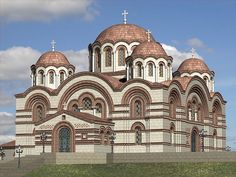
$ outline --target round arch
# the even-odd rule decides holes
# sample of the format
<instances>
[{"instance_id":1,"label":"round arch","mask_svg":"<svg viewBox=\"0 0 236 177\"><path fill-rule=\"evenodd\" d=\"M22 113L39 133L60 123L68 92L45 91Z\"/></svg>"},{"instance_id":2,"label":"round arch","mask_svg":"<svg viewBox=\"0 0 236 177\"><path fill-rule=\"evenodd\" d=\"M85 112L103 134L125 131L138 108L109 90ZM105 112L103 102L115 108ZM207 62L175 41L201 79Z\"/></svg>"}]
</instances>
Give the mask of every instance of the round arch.
<instances>
[{"instance_id":1,"label":"round arch","mask_svg":"<svg viewBox=\"0 0 236 177\"><path fill-rule=\"evenodd\" d=\"M68 151L73 152L75 152L75 130L71 123L70 123L66 121L64 121L57 123L54 127L52 133L52 152L59 152L60 150L59 151L60 146L59 142L60 136L59 138L60 134L60 130L64 128L68 128L66 129L70 130L70 140L69 138L70 146L70 150Z\"/></svg>"}]
</instances>

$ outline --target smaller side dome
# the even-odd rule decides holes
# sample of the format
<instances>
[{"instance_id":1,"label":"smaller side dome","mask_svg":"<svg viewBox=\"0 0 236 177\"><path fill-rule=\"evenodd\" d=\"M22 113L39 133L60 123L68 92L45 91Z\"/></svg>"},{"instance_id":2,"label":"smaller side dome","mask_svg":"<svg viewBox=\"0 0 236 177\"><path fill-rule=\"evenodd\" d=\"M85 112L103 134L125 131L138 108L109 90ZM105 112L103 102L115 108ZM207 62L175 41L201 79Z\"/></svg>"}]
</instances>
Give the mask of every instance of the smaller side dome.
<instances>
[{"instance_id":1,"label":"smaller side dome","mask_svg":"<svg viewBox=\"0 0 236 177\"><path fill-rule=\"evenodd\" d=\"M189 58L182 62L182 63L179 67L177 71L181 74L184 73L189 73L198 72L202 74L203 73L207 73L211 74L211 72L207 65L206 64L202 59L194 58Z\"/></svg>"},{"instance_id":2,"label":"smaller side dome","mask_svg":"<svg viewBox=\"0 0 236 177\"><path fill-rule=\"evenodd\" d=\"M36 66L37 68L41 66L44 67L53 66L58 67L63 66L67 68L72 67L74 70L74 66L70 64L68 60L65 55L60 52L56 51L48 51L41 55L37 62L36 61Z\"/></svg>"},{"instance_id":3,"label":"smaller side dome","mask_svg":"<svg viewBox=\"0 0 236 177\"><path fill-rule=\"evenodd\" d=\"M173 59L169 56L167 54L160 43L152 41L147 41L142 43L136 47L131 55L132 59L141 58L146 59L144 58L151 57L158 58L162 57L168 59Z\"/></svg>"}]
</instances>

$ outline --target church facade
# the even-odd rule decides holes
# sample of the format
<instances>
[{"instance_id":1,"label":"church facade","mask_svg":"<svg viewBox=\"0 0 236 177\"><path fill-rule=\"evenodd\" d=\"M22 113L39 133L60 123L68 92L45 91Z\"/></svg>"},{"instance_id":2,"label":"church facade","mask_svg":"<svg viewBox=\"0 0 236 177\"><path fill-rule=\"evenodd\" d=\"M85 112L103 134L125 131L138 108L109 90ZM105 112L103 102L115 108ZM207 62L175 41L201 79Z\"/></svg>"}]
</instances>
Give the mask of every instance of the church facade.
<instances>
[{"instance_id":1,"label":"church facade","mask_svg":"<svg viewBox=\"0 0 236 177\"><path fill-rule=\"evenodd\" d=\"M24 150L24 155L31 154L40 154L43 150L43 143L47 152L101 152L108 153L112 151L116 153L145 152L173 152L200 151L203 144L200 134L201 130L205 130L204 143L204 151L224 151L226 144L226 124L225 107L226 103L220 93L214 91L214 72L210 70L203 60L193 57L185 60L174 73L172 65L174 59L166 53L161 44L154 39L150 32L136 25L123 23L111 26L100 33L93 43L89 44L89 71L75 73L75 68L62 52L56 51L54 47L49 51L43 54L31 68L32 87L28 88L24 93L16 94L16 145L20 145ZM42 132L48 136L44 143L41 138Z\"/></svg>"}]
</instances>

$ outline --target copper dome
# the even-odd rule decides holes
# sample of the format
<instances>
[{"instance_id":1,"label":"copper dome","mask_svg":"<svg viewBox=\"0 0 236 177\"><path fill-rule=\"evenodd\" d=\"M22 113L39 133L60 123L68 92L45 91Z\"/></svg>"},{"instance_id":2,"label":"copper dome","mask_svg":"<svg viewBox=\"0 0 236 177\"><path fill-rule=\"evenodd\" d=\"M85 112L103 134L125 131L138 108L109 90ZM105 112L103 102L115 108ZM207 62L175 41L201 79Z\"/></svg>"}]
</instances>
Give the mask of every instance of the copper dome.
<instances>
[{"instance_id":1,"label":"copper dome","mask_svg":"<svg viewBox=\"0 0 236 177\"><path fill-rule=\"evenodd\" d=\"M169 57L165 51L160 43L151 41L149 42L147 41L142 43L136 47L131 55L131 56L133 59L138 58L142 58L144 59L148 57L161 58L159 57L168 58L172 58L170 57Z\"/></svg>"},{"instance_id":2,"label":"copper dome","mask_svg":"<svg viewBox=\"0 0 236 177\"><path fill-rule=\"evenodd\" d=\"M58 67L63 66L67 67L72 66L69 62L65 55L60 52L56 51L49 51L41 55L37 62L36 63L36 67L43 66L41 67L53 66Z\"/></svg>"},{"instance_id":3,"label":"copper dome","mask_svg":"<svg viewBox=\"0 0 236 177\"><path fill-rule=\"evenodd\" d=\"M189 58L182 62L182 63L179 67L177 71L178 71L182 74L183 73L191 73L195 72L204 73L204 72L211 73L208 67L203 60L195 58Z\"/></svg>"},{"instance_id":4,"label":"copper dome","mask_svg":"<svg viewBox=\"0 0 236 177\"><path fill-rule=\"evenodd\" d=\"M99 34L95 41L100 43L103 44L107 42L114 43L121 41L128 42L126 43L138 42L143 43L141 42L147 41L147 33L145 29L136 25L132 24L116 24L106 29ZM153 37L152 38L152 34L150 40L155 41Z\"/></svg>"}]
</instances>

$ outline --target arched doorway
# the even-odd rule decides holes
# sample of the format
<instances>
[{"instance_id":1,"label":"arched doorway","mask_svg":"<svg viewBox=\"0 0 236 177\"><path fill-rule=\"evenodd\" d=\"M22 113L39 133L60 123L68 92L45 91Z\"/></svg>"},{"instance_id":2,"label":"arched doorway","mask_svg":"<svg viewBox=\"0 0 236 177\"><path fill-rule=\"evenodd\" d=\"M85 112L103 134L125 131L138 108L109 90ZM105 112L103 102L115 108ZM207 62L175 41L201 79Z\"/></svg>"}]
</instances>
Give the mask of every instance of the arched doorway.
<instances>
[{"instance_id":1,"label":"arched doorway","mask_svg":"<svg viewBox=\"0 0 236 177\"><path fill-rule=\"evenodd\" d=\"M199 135L198 130L194 129L193 128L191 135L191 152L195 152L199 151Z\"/></svg>"},{"instance_id":2,"label":"arched doorway","mask_svg":"<svg viewBox=\"0 0 236 177\"><path fill-rule=\"evenodd\" d=\"M65 127L64 127L60 129L59 132L59 152L71 152L71 132L69 128Z\"/></svg>"},{"instance_id":3,"label":"arched doorway","mask_svg":"<svg viewBox=\"0 0 236 177\"><path fill-rule=\"evenodd\" d=\"M73 126L68 122L62 121L64 122L60 122L54 127L53 131L53 135L52 138L53 139L52 146L52 152L75 152L75 131Z\"/></svg>"}]
</instances>

